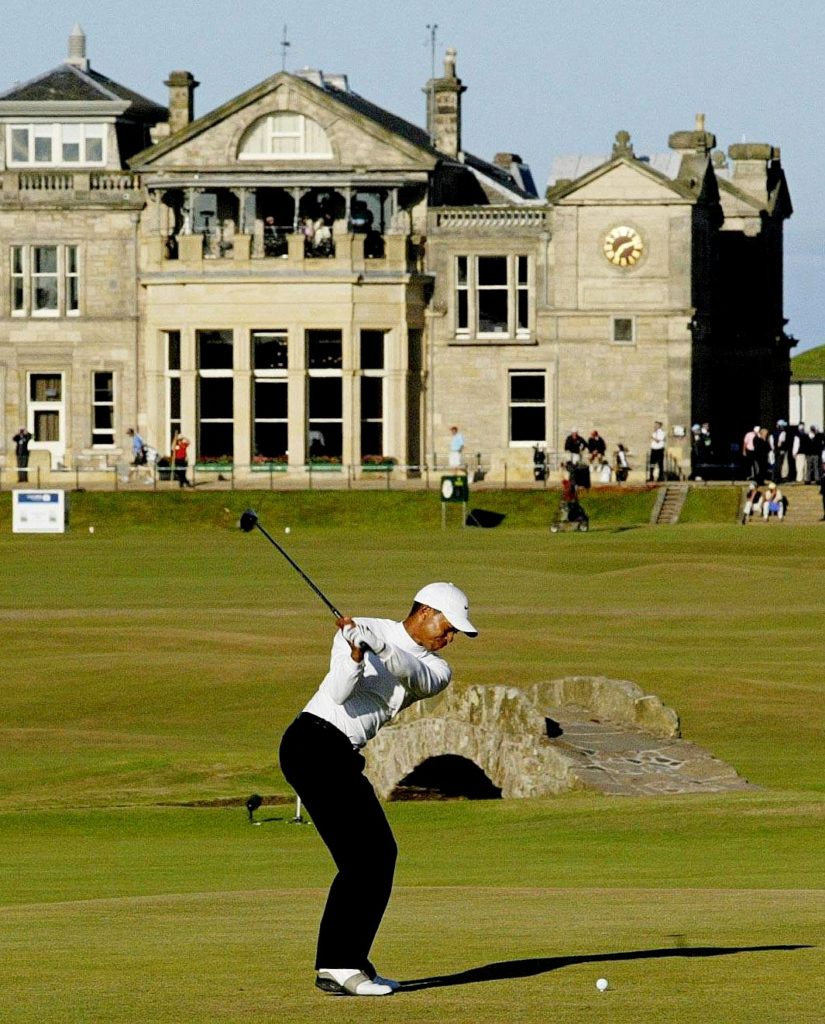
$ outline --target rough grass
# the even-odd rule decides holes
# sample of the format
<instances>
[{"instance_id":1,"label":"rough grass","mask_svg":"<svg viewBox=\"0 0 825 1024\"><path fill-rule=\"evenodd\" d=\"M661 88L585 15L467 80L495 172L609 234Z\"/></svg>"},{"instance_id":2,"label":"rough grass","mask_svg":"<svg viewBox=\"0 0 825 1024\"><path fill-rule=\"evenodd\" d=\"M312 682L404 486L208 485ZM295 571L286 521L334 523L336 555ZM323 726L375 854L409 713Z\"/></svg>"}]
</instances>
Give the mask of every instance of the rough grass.
<instances>
[{"instance_id":1,"label":"rough grass","mask_svg":"<svg viewBox=\"0 0 825 1024\"><path fill-rule=\"evenodd\" d=\"M653 494L642 491L587 498L593 533L549 535L550 491L480 494L476 505L508 512L498 530L442 528L434 494L72 495L72 531L58 538L10 535L7 495L0 495L0 759L0 988L4 1020L19 1022L335 1021L577 1022L819 1022L825 870L821 576L825 560L825 534L812 526L754 532L718 523L643 529ZM233 523L247 503L340 608L402 616L413 591L428 578L450 578L468 589L481 635L450 650L457 684L529 682L575 672L632 679L680 711L684 734L733 764L762 789L724 796L623 800L576 793L553 800L389 805L401 852L397 890L374 952L382 970L406 979L443 978L378 1004L323 998L310 986L314 935L332 866L312 827L287 826L290 805L264 805L261 827L248 826L242 801L251 791L287 795L274 753L281 730L316 686L324 667L333 618L260 534L240 535ZM180 806L196 800L238 801L231 809ZM593 984L603 974L612 984L603 996ZM707 488L720 501L729 489Z\"/></svg>"}]
</instances>

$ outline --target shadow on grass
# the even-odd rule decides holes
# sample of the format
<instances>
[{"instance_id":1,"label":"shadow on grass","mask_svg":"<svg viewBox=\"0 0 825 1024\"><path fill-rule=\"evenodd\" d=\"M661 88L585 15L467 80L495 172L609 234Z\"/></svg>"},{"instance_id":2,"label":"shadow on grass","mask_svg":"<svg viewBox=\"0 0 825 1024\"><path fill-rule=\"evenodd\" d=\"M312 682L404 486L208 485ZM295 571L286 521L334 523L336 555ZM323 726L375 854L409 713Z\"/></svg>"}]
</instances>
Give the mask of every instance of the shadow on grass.
<instances>
[{"instance_id":1,"label":"shadow on grass","mask_svg":"<svg viewBox=\"0 0 825 1024\"><path fill-rule=\"evenodd\" d=\"M403 981L399 984L401 991L411 991L533 976L577 964L679 957L683 958L722 956L749 952L786 951L813 948L809 945L768 945L748 947L679 947L572 956L534 958L493 963L453 974Z\"/></svg>"}]
</instances>

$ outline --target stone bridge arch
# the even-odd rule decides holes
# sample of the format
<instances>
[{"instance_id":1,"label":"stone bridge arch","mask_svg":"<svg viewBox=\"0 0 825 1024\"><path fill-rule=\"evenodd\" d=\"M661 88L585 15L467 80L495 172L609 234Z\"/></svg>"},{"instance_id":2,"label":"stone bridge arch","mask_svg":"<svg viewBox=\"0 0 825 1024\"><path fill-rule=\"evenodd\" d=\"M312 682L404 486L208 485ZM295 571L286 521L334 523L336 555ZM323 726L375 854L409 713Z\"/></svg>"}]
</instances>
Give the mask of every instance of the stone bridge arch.
<instances>
[{"instance_id":1,"label":"stone bridge arch","mask_svg":"<svg viewBox=\"0 0 825 1024\"><path fill-rule=\"evenodd\" d=\"M451 688L436 698L410 706L366 746L367 774L381 799L390 800L398 786L422 765L444 757L464 758L476 765L505 798L546 796L577 788L632 794L719 791L748 786L732 768L693 744L680 739L678 714L628 680L575 676L534 684L523 689L506 686L471 686L464 689Z\"/></svg>"}]
</instances>

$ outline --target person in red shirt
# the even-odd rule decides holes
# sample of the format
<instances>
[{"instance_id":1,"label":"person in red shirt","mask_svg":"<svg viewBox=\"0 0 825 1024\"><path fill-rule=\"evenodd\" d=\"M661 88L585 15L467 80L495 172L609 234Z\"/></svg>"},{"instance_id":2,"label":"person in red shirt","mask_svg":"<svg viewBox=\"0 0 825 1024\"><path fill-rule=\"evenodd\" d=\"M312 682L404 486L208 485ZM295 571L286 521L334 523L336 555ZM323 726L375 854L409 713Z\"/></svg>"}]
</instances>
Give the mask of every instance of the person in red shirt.
<instances>
[{"instance_id":1,"label":"person in red shirt","mask_svg":"<svg viewBox=\"0 0 825 1024\"><path fill-rule=\"evenodd\" d=\"M190 443L189 439L180 434L176 434L173 440L172 449L172 454L174 466L174 473L180 488L195 486L187 479L187 474L188 458L187 454Z\"/></svg>"}]
</instances>

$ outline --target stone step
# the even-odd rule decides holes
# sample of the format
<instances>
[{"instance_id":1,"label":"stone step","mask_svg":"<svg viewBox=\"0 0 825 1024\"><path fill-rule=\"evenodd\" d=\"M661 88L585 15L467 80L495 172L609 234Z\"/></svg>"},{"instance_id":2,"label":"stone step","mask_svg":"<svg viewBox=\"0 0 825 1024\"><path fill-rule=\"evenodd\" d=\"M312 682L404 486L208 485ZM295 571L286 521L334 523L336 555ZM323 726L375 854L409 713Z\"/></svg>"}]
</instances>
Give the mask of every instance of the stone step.
<instances>
[{"instance_id":1,"label":"stone step","mask_svg":"<svg viewBox=\"0 0 825 1024\"><path fill-rule=\"evenodd\" d=\"M818 485L790 484L785 484L780 487L788 503L786 512L783 522L792 525L806 525L822 521L823 513L822 497L819 491ZM776 517L770 517L767 521L760 514L751 516L747 522L754 524L776 523ZM742 509L747 488L743 488L740 509L740 520L742 515Z\"/></svg>"}]
</instances>

